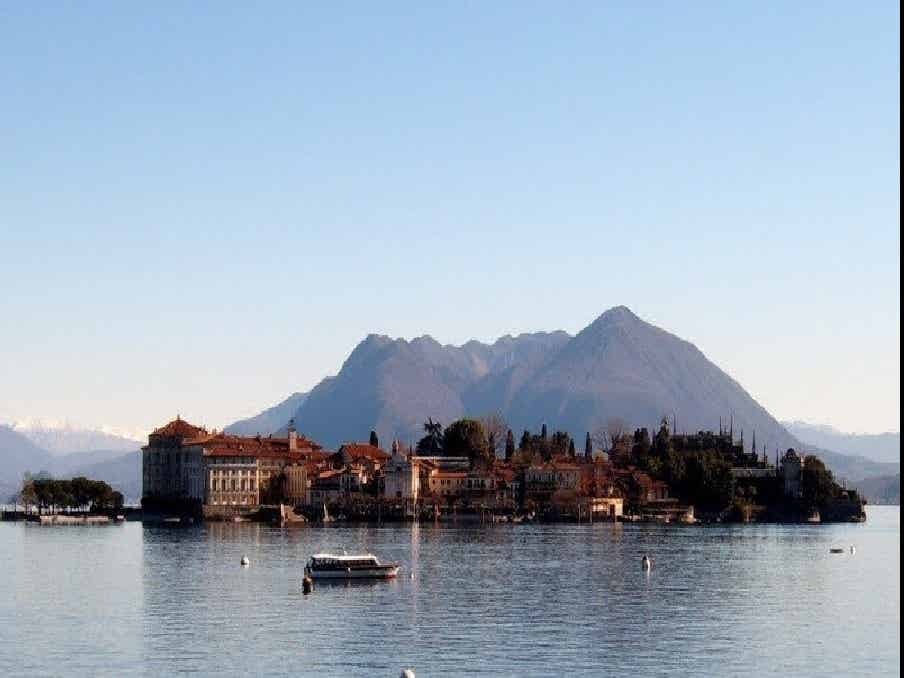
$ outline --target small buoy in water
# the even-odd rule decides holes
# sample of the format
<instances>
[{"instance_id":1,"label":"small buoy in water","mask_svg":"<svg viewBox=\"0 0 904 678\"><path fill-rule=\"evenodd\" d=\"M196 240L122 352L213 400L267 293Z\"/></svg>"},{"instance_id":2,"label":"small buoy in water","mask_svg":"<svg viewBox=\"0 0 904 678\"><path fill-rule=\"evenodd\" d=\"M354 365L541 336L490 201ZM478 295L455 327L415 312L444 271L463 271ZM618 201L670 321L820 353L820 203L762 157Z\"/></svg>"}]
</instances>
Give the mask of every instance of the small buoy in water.
<instances>
[{"instance_id":1,"label":"small buoy in water","mask_svg":"<svg viewBox=\"0 0 904 678\"><path fill-rule=\"evenodd\" d=\"M850 547L850 554L853 555L855 554L856 550L853 544Z\"/></svg>"},{"instance_id":2,"label":"small buoy in water","mask_svg":"<svg viewBox=\"0 0 904 678\"><path fill-rule=\"evenodd\" d=\"M313 590L313 580L308 576L304 576L302 583L302 590L303 594L310 594Z\"/></svg>"},{"instance_id":3,"label":"small buoy in water","mask_svg":"<svg viewBox=\"0 0 904 678\"><path fill-rule=\"evenodd\" d=\"M250 565L250 561L248 557L243 555L240 562L241 566L246 567Z\"/></svg>"},{"instance_id":4,"label":"small buoy in water","mask_svg":"<svg viewBox=\"0 0 904 678\"><path fill-rule=\"evenodd\" d=\"M403 669L400 675L400 678L416 678L415 675L414 671L411 669Z\"/></svg>"},{"instance_id":5,"label":"small buoy in water","mask_svg":"<svg viewBox=\"0 0 904 678\"><path fill-rule=\"evenodd\" d=\"M648 557L647 555L644 555L642 559L642 569L646 570L650 570L652 566L652 562Z\"/></svg>"}]
</instances>

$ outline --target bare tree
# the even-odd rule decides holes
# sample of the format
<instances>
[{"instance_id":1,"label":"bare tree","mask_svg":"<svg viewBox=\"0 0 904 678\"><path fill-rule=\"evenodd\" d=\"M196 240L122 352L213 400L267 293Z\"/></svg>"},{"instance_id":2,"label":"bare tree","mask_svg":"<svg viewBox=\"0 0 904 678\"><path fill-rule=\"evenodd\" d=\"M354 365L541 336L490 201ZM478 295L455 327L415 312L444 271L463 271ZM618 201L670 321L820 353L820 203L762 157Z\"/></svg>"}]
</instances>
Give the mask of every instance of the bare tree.
<instances>
[{"instance_id":1,"label":"bare tree","mask_svg":"<svg viewBox=\"0 0 904 678\"><path fill-rule=\"evenodd\" d=\"M614 445L628 432L629 428L628 422L622 418L618 417L611 417L607 421L605 426L598 427L592 434L593 441L603 450L611 450Z\"/></svg>"},{"instance_id":2,"label":"bare tree","mask_svg":"<svg viewBox=\"0 0 904 678\"><path fill-rule=\"evenodd\" d=\"M611 441L614 443L621 439L629 430L629 426L627 421L619 417L614 417L607 420L606 428Z\"/></svg>"},{"instance_id":3,"label":"bare tree","mask_svg":"<svg viewBox=\"0 0 904 678\"><path fill-rule=\"evenodd\" d=\"M591 434L591 438L595 446L601 450L608 451L611 447L611 442L607 430L605 426L599 426Z\"/></svg>"},{"instance_id":4,"label":"bare tree","mask_svg":"<svg viewBox=\"0 0 904 678\"><path fill-rule=\"evenodd\" d=\"M495 456L504 451L506 436L509 428L504 418L500 412L493 412L482 415L479 419L487 435L488 439L493 441L494 449L490 451Z\"/></svg>"}]
</instances>

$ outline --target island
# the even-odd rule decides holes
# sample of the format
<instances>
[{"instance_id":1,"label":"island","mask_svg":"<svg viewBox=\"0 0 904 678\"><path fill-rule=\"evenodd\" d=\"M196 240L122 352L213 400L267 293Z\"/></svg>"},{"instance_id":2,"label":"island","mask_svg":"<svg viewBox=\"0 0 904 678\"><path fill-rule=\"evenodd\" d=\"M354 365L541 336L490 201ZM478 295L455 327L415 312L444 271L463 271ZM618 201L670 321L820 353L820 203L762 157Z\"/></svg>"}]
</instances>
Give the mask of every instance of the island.
<instances>
[{"instance_id":1,"label":"island","mask_svg":"<svg viewBox=\"0 0 904 678\"><path fill-rule=\"evenodd\" d=\"M346 442L333 452L298 432L291 421L284 436L239 436L198 427L178 418L152 432L143 451L143 511L148 519L172 520L173 516L233 521L264 520L282 523L353 521L453 520L491 522L620 520L688 524L714 522L828 522L865 520L864 503L856 491L839 485L819 458L789 449L769 459L764 448L760 455L754 437L749 447L729 429L673 434L665 417L652 437L645 427L631 431L618 420L585 437L580 454L567 431L523 431L518 441L499 415L456 420L445 427L429 418L424 424L424 436L412 446L393 441L387 453L373 431L366 442Z\"/></svg>"}]
</instances>

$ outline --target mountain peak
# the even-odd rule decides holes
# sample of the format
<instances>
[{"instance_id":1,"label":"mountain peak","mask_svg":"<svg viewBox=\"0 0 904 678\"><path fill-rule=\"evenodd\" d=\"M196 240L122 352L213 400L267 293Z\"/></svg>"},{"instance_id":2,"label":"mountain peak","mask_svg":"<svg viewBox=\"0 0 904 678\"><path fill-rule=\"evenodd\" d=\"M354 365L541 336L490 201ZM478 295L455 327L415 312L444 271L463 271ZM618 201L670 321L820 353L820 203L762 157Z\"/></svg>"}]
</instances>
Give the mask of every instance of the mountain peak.
<instances>
[{"instance_id":1,"label":"mountain peak","mask_svg":"<svg viewBox=\"0 0 904 678\"><path fill-rule=\"evenodd\" d=\"M598 317L594 324L601 322L613 323L622 322L642 322L639 317L635 314L625 305L618 305L607 310Z\"/></svg>"}]
</instances>

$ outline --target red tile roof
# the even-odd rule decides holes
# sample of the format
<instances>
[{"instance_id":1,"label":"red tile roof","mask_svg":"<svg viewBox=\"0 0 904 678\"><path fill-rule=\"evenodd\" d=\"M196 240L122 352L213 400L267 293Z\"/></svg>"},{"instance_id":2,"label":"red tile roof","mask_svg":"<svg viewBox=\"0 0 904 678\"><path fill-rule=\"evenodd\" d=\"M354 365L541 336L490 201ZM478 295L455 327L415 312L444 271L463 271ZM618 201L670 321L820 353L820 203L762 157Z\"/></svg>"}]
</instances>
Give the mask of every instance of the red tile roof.
<instances>
[{"instance_id":1,"label":"red tile roof","mask_svg":"<svg viewBox=\"0 0 904 678\"><path fill-rule=\"evenodd\" d=\"M186 446L191 445L202 446L204 456L225 457L233 457L246 456L270 458L283 458L295 461L321 461L328 456L321 451L321 445L302 437L298 437L296 450L290 450L288 439L256 436L252 437L236 436L220 433L212 434L206 433L183 442Z\"/></svg>"},{"instance_id":2,"label":"red tile roof","mask_svg":"<svg viewBox=\"0 0 904 678\"><path fill-rule=\"evenodd\" d=\"M183 420L177 414L177 418L163 426L154 430L151 435L189 438L207 434L206 430L200 427L195 426Z\"/></svg>"},{"instance_id":3,"label":"red tile roof","mask_svg":"<svg viewBox=\"0 0 904 678\"><path fill-rule=\"evenodd\" d=\"M346 451L353 459L367 458L372 460L384 462L390 459L390 455L378 447L364 443L355 443L344 443L338 450L339 455Z\"/></svg>"}]
</instances>

